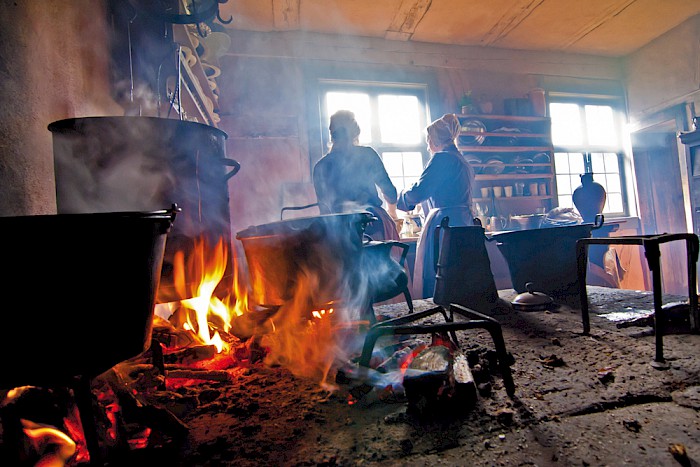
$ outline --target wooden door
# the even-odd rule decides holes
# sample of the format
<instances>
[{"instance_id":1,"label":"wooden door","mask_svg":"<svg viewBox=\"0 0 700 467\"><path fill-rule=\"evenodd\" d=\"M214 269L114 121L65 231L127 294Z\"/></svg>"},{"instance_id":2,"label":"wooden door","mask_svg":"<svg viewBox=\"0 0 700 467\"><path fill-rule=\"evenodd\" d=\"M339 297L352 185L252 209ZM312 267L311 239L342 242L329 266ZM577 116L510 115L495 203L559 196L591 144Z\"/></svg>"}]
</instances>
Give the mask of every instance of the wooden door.
<instances>
[{"instance_id":1,"label":"wooden door","mask_svg":"<svg viewBox=\"0 0 700 467\"><path fill-rule=\"evenodd\" d=\"M638 131L632 135L633 157L639 196L639 215L643 234L654 234L688 232L683 191L683 180L676 134L668 125L648 130ZM661 246L661 263L663 291L672 294L687 295L687 254L684 242L670 242Z\"/></svg>"}]
</instances>

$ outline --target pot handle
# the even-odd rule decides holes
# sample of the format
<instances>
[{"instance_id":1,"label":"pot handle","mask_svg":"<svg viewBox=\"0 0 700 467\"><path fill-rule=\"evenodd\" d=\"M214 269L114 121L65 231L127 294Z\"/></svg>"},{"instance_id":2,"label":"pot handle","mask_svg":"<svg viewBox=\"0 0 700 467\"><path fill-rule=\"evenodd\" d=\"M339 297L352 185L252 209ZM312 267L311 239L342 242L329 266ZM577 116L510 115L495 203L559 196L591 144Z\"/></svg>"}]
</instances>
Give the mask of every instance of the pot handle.
<instances>
[{"instance_id":1,"label":"pot handle","mask_svg":"<svg viewBox=\"0 0 700 467\"><path fill-rule=\"evenodd\" d=\"M593 229L598 229L602 227L604 223L604 215L601 213L598 214L597 213L594 221Z\"/></svg>"},{"instance_id":2,"label":"pot handle","mask_svg":"<svg viewBox=\"0 0 700 467\"><path fill-rule=\"evenodd\" d=\"M227 181L235 175L237 174L240 169L240 164L236 161L232 159L223 158L222 161L223 164L228 166L233 167L233 169L225 175L225 180Z\"/></svg>"}]
</instances>

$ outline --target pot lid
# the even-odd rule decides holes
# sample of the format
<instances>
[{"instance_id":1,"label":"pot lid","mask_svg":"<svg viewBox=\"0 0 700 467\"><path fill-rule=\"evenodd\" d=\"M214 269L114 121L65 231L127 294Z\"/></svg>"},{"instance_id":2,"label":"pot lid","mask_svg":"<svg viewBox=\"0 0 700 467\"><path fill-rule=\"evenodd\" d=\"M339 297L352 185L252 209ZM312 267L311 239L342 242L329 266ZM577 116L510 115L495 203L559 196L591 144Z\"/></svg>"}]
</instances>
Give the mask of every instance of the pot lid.
<instances>
[{"instance_id":1,"label":"pot lid","mask_svg":"<svg viewBox=\"0 0 700 467\"><path fill-rule=\"evenodd\" d=\"M533 291L533 282L528 282L526 285L526 291L520 294L511 302L515 309L528 310L542 310L547 308L553 303L553 299L544 293Z\"/></svg>"}]
</instances>

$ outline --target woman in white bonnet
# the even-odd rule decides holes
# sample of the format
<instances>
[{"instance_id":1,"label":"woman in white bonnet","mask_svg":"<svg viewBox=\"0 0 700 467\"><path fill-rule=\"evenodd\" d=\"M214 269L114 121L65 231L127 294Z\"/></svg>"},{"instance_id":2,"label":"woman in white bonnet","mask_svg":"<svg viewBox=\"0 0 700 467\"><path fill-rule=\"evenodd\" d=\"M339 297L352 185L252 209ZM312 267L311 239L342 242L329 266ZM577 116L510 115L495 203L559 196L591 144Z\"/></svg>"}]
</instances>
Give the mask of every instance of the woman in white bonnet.
<instances>
[{"instance_id":1,"label":"woman in white bonnet","mask_svg":"<svg viewBox=\"0 0 700 467\"><path fill-rule=\"evenodd\" d=\"M411 211L420 203L426 216L424 221L424 225L417 243L416 257L413 275L413 298L428 298L433 296L435 285L434 253L433 245L435 230L445 216L449 216L449 223L451 227L457 226L474 225L471 208L474 173L472 168L456 147L455 140L459 134L461 125L455 114L445 114L439 119L432 122L426 129L426 139L431 157L417 182L399 194L397 208L404 211Z\"/></svg>"}]
</instances>

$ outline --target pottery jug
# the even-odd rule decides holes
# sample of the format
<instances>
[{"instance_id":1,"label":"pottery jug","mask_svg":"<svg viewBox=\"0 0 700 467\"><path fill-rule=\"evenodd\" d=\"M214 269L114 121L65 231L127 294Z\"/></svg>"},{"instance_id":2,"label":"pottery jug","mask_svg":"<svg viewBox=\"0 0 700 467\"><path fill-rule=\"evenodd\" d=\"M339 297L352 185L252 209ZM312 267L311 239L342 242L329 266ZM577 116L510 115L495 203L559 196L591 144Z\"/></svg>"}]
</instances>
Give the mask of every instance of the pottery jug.
<instances>
[{"instance_id":1,"label":"pottery jug","mask_svg":"<svg viewBox=\"0 0 700 467\"><path fill-rule=\"evenodd\" d=\"M595 222L596 215L602 212L606 199L606 191L602 185L594 181L592 173L585 173L580 175L581 181L581 185L575 189L572 196L573 202L582 217L584 222Z\"/></svg>"}]
</instances>

